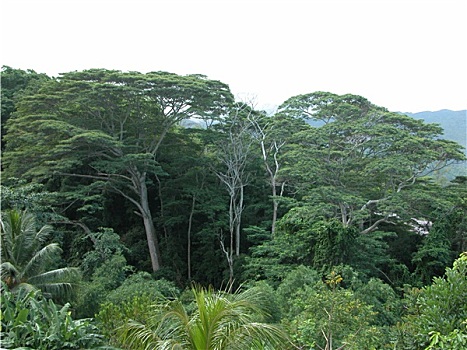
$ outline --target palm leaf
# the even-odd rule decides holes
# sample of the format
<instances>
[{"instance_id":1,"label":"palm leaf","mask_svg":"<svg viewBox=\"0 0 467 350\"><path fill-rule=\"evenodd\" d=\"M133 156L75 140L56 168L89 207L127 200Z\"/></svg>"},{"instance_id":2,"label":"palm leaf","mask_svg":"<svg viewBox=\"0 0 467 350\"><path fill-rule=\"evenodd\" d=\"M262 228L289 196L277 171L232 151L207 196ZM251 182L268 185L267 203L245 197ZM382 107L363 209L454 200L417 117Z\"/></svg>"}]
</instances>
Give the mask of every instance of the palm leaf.
<instances>
[{"instance_id":1,"label":"palm leaf","mask_svg":"<svg viewBox=\"0 0 467 350\"><path fill-rule=\"evenodd\" d=\"M23 273L22 271L23 276L28 277L32 275L40 273L40 270L48 263L52 261L54 257L61 253L62 251L60 247L57 243L52 243L37 251L30 257L26 264L23 268Z\"/></svg>"},{"instance_id":2,"label":"palm leaf","mask_svg":"<svg viewBox=\"0 0 467 350\"><path fill-rule=\"evenodd\" d=\"M64 268L47 271L48 266L62 251L57 243L51 243L43 247L53 228L47 224L36 232L35 220L35 216L26 211L10 210L2 214L1 225L1 258L3 262L1 266L1 278L11 287L22 285L20 289L29 288L30 285L40 289L52 296L60 296L69 293L74 286L73 282L78 280L80 276L79 270L75 268Z\"/></svg>"},{"instance_id":3,"label":"palm leaf","mask_svg":"<svg viewBox=\"0 0 467 350\"><path fill-rule=\"evenodd\" d=\"M66 268L61 268L49 271L30 277L29 280L30 283L43 284L50 282L56 282L66 280L70 281L79 280L81 276L81 272L78 268L70 267L64 267Z\"/></svg>"},{"instance_id":4,"label":"palm leaf","mask_svg":"<svg viewBox=\"0 0 467 350\"><path fill-rule=\"evenodd\" d=\"M77 284L66 282L57 282L55 283L34 284L36 285L34 286L41 290L44 295L48 297L52 297L56 298L65 297L72 295L75 290L76 290Z\"/></svg>"},{"instance_id":5,"label":"palm leaf","mask_svg":"<svg viewBox=\"0 0 467 350\"><path fill-rule=\"evenodd\" d=\"M37 242L44 243L48 238L53 229L52 226L48 225L45 225L36 233L35 238L35 239Z\"/></svg>"},{"instance_id":6,"label":"palm leaf","mask_svg":"<svg viewBox=\"0 0 467 350\"><path fill-rule=\"evenodd\" d=\"M261 297L258 290L247 293L235 293L215 292L211 289L193 288L194 301L196 305L194 313L188 314L182 302L177 300L153 306L155 311L146 324L131 321L121 327L121 341L131 349L184 349L207 350L240 349L263 349L268 346L275 348L282 348L289 341L284 331L275 325L254 321L263 317L264 308L256 303Z\"/></svg>"}]
</instances>

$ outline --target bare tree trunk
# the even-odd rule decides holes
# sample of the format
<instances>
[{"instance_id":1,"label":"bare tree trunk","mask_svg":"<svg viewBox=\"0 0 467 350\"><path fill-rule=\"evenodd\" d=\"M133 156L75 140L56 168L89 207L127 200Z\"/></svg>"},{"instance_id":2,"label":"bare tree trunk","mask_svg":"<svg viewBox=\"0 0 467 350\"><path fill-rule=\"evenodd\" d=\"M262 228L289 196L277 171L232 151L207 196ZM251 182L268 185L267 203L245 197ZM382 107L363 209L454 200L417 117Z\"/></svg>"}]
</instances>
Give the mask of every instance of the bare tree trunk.
<instances>
[{"instance_id":1,"label":"bare tree trunk","mask_svg":"<svg viewBox=\"0 0 467 350\"><path fill-rule=\"evenodd\" d=\"M229 288L231 288L233 284L233 277L234 273L233 268L233 237L234 236L230 235L230 249L228 250L225 248L224 239L222 232L221 231L220 238L220 243L222 250L226 257L227 263L228 261L229 271Z\"/></svg>"},{"instance_id":2,"label":"bare tree trunk","mask_svg":"<svg viewBox=\"0 0 467 350\"><path fill-rule=\"evenodd\" d=\"M236 215L237 219L235 225L236 225L235 230L235 243L236 247L235 248L237 258L240 254L240 243L241 223L241 217L243 209L244 192L243 187L242 185L240 188L239 200L237 205L237 209L238 213Z\"/></svg>"},{"instance_id":3,"label":"bare tree trunk","mask_svg":"<svg viewBox=\"0 0 467 350\"><path fill-rule=\"evenodd\" d=\"M271 233L273 237L275 232L276 226L277 217L278 207L278 202L276 196L277 196L276 181L275 176L271 177L271 184L273 200L273 214L272 218Z\"/></svg>"},{"instance_id":4,"label":"bare tree trunk","mask_svg":"<svg viewBox=\"0 0 467 350\"><path fill-rule=\"evenodd\" d=\"M269 137L267 125L262 126L258 119L249 118L258 135L256 136L260 144L262 157L266 170L269 176L272 191L273 209L271 232L272 236L274 236L277 220L279 203L277 199L277 181L279 174L280 165L278 157L281 149L285 144L285 141L281 140L276 140L273 136L268 150L266 147L266 139ZM284 187L284 182L282 185L280 196L282 196ZM270 159L273 158L273 164L270 165Z\"/></svg>"},{"instance_id":5,"label":"bare tree trunk","mask_svg":"<svg viewBox=\"0 0 467 350\"><path fill-rule=\"evenodd\" d=\"M151 261L152 269L154 273L159 270L161 265L160 250L155 228L153 221L151 212L149 207L148 194L146 183L146 175L145 173L140 176L139 180L140 198L140 209L144 224L147 240Z\"/></svg>"}]
</instances>

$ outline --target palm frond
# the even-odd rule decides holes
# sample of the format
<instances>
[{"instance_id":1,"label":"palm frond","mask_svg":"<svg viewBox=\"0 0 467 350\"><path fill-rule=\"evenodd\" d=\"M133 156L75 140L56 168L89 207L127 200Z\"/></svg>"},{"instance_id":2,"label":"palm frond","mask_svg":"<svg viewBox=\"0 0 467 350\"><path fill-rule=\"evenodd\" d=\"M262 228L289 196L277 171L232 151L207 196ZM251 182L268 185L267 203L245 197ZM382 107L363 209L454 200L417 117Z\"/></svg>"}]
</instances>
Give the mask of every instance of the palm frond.
<instances>
[{"instance_id":1,"label":"palm frond","mask_svg":"<svg viewBox=\"0 0 467 350\"><path fill-rule=\"evenodd\" d=\"M195 312L189 314L180 300L171 301L161 305L155 305L155 311L146 324L131 321L122 327L121 338L123 343L133 349L214 349L218 350L231 349L263 349L268 346L275 348L280 348L288 342L286 334L278 327L271 324L256 322L265 309L255 303L260 296L254 297L259 291L248 293L239 292L232 294L197 287L192 289L196 306Z\"/></svg>"},{"instance_id":2,"label":"palm frond","mask_svg":"<svg viewBox=\"0 0 467 350\"><path fill-rule=\"evenodd\" d=\"M49 271L33 276L29 277L29 282L36 284L44 284L56 282L63 282L64 280L69 281L79 281L81 278L81 273L79 268L71 267L66 267L62 268L56 269Z\"/></svg>"},{"instance_id":3,"label":"palm frond","mask_svg":"<svg viewBox=\"0 0 467 350\"><path fill-rule=\"evenodd\" d=\"M47 265L55 257L63 251L57 243L51 243L37 251L31 256L29 258L26 264L23 268L23 275L28 277L32 275L40 273L41 268Z\"/></svg>"},{"instance_id":4,"label":"palm frond","mask_svg":"<svg viewBox=\"0 0 467 350\"><path fill-rule=\"evenodd\" d=\"M144 350L151 349L156 349L155 344L161 340L152 329L143 324L132 320L130 320L127 324L121 327L119 336L122 342L124 342L129 348L137 350L144 349Z\"/></svg>"},{"instance_id":5,"label":"palm frond","mask_svg":"<svg viewBox=\"0 0 467 350\"><path fill-rule=\"evenodd\" d=\"M41 289L45 294L53 296L62 296L67 295L76 287L75 283L80 279L80 273L78 269L74 268L64 268L47 271L49 265L62 251L57 243L53 243L43 246L52 231L52 227L46 224L36 232L35 217L26 211L10 210L2 214L1 221L1 258L3 262L1 269L2 280L6 282L10 287L14 287L18 286L19 289L34 287Z\"/></svg>"},{"instance_id":6,"label":"palm frond","mask_svg":"<svg viewBox=\"0 0 467 350\"><path fill-rule=\"evenodd\" d=\"M35 238L37 242L44 243L48 238L53 230L53 227L49 225L45 225L36 233Z\"/></svg>"},{"instance_id":7,"label":"palm frond","mask_svg":"<svg viewBox=\"0 0 467 350\"><path fill-rule=\"evenodd\" d=\"M18 266L23 266L31 255L42 245L44 239L51 231L51 227L47 225L41 228L39 232L36 234L35 219L34 215L26 211L10 210L2 214L2 222L1 226L2 232L2 258L9 261Z\"/></svg>"},{"instance_id":8,"label":"palm frond","mask_svg":"<svg viewBox=\"0 0 467 350\"><path fill-rule=\"evenodd\" d=\"M287 348L287 344L291 344L285 331L276 325L264 323L258 323L252 322L252 323L241 325L243 326L237 328L230 334L229 341L229 348L241 350L246 348L253 349L262 349L266 346L276 349L277 348Z\"/></svg>"},{"instance_id":9,"label":"palm frond","mask_svg":"<svg viewBox=\"0 0 467 350\"><path fill-rule=\"evenodd\" d=\"M41 290L44 296L57 299L57 298L61 298L66 297L72 295L78 286L77 284L66 282L57 282L55 283L34 284L35 287Z\"/></svg>"}]
</instances>

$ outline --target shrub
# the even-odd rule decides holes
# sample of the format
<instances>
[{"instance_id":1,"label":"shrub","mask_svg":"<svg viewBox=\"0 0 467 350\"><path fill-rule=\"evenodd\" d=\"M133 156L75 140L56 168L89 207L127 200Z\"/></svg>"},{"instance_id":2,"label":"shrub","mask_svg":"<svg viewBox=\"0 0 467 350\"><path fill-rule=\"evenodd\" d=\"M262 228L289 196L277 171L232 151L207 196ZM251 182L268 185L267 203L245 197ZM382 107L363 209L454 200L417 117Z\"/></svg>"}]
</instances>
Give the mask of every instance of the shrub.
<instances>
[{"instance_id":1,"label":"shrub","mask_svg":"<svg viewBox=\"0 0 467 350\"><path fill-rule=\"evenodd\" d=\"M70 307L68 303L63 306L56 305L52 300L44 298L40 291L36 291L12 293L3 284L1 302L1 328L0 337L2 346L6 348L13 348L22 347L40 350L83 349L92 349L101 348L104 344L104 339L90 319L73 320L71 316Z\"/></svg>"}]
</instances>

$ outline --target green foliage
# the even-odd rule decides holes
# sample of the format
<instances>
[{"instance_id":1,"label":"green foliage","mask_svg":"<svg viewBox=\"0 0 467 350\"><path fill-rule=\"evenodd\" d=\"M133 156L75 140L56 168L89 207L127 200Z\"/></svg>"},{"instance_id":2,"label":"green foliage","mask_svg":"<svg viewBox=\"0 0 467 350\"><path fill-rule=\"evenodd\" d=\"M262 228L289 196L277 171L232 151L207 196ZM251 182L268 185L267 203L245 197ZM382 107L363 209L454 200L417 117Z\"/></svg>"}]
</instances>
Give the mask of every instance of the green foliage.
<instances>
[{"instance_id":1,"label":"green foliage","mask_svg":"<svg viewBox=\"0 0 467 350\"><path fill-rule=\"evenodd\" d=\"M467 248L466 179L461 177L442 188L434 177L449 163L465 158L461 146L441 139L442 128L376 107L363 97L320 92L292 97L281 106L277 114L268 116L233 100L227 85L199 75L180 76L164 72L137 73L97 69L63 74L54 80L7 67L3 69L2 114L8 131L4 136L2 199L3 209L24 210L37 216L35 223L25 216L21 225L18 214L3 213L2 222L2 277L14 293L40 281L34 276L51 277L54 270L63 277L72 270L55 267L79 265L85 276L72 314L88 318L98 313L103 331L115 345L130 348L143 346L137 337L147 335L147 345L175 343L194 348L204 342L208 324L218 327L223 335L230 333L221 324L234 327L245 316L230 313L219 324L209 319L219 316L210 306L228 309L238 296L199 289L179 295L179 289L194 281L205 285L223 286L231 273L242 288L262 291L252 304L262 310L244 308L250 322L283 322L300 347L338 347L372 349L387 343L382 334L393 334L394 345L409 349L464 347L463 306L455 295L464 293L461 277L452 278L449 288L436 278L434 285L406 295L402 302L395 293L428 283ZM433 225L427 236L416 233L412 219L431 221ZM184 129L182 121L193 118L204 120L206 128ZM233 345L245 348L267 346L246 336ZM225 191L225 176L237 177L241 171L246 176ZM53 214L58 229L51 235L47 223ZM66 281L58 279L49 280L49 288ZM230 167L229 161L240 161L241 167ZM19 320L30 314L20 311ZM225 238L223 251L219 239Z\"/></svg>"},{"instance_id":2,"label":"green foliage","mask_svg":"<svg viewBox=\"0 0 467 350\"><path fill-rule=\"evenodd\" d=\"M284 156L287 161L287 170L296 173L297 187L301 189L303 199L308 205L310 213L315 220L322 217L339 219L345 226L353 224L363 233L369 233L375 231L381 223L407 220L414 216L418 208L417 201L413 201L413 196L407 197L406 191L416 187L421 179L453 161L461 160L465 158L460 146L454 142L440 139L443 130L437 125L424 123L406 116L389 112L385 109L374 105L362 97L353 95L339 95L323 92L295 96L284 102L279 108L279 113L311 120L319 123L320 127L311 127L298 133Z\"/></svg>"},{"instance_id":3,"label":"green foliage","mask_svg":"<svg viewBox=\"0 0 467 350\"><path fill-rule=\"evenodd\" d=\"M179 296L180 292L173 282L162 279L155 280L148 272L139 272L130 276L117 288L108 293L104 302L119 305L129 301L136 297L147 297L154 301L166 298L175 298Z\"/></svg>"},{"instance_id":4,"label":"green foliage","mask_svg":"<svg viewBox=\"0 0 467 350\"><path fill-rule=\"evenodd\" d=\"M467 321L463 322L465 326L463 330L456 329L451 332L447 335L444 335L436 331L430 332L430 343L426 350L432 350L437 349L441 350L446 349L461 349L467 347Z\"/></svg>"},{"instance_id":5,"label":"green foliage","mask_svg":"<svg viewBox=\"0 0 467 350\"><path fill-rule=\"evenodd\" d=\"M51 205L55 194L45 191L43 185L36 183L28 183L24 180L13 178L7 179L8 185L0 184L0 191L2 207L3 211L10 209L27 210L37 214L46 212L51 210Z\"/></svg>"},{"instance_id":6,"label":"green foliage","mask_svg":"<svg viewBox=\"0 0 467 350\"><path fill-rule=\"evenodd\" d=\"M392 266L398 261L390 256L388 240L396 236L395 232L375 231L370 235L358 235L353 242L350 243L349 254L348 260L345 263L351 266L364 278L370 278L374 277L383 279L387 282L397 286L398 281L394 281L390 276L392 275Z\"/></svg>"},{"instance_id":7,"label":"green foliage","mask_svg":"<svg viewBox=\"0 0 467 350\"><path fill-rule=\"evenodd\" d=\"M6 134L5 125L6 123L11 117L16 110L16 103L21 97L33 93L39 89L41 85L51 79L46 74L39 74L32 70L25 70L17 69L7 66L2 66L1 71L1 90L0 88L1 96L1 133L1 149L3 150L5 145L4 140L4 135Z\"/></svg>"},{"instance_id":8,"label":"green foliage","mask_svg":"<svg viewBox=\"0 0 467 350\"><path fill-rule=\"evenodd\" d=\"M100 228L98 233L90 233L94 245L94 249L84 254L81 265L84 275L89 276L93 275L94 271L101 266L114 255L121 255L128 250L120 241L120 236L110 228Z\"/></svg>"},{"instance_id":9,"label":"green foliage","mask_svg":"<svg viewBox=\"0 0 467 350\"><path fill-rule=\"evenodd\" d=\"M377 327L372 325L376 314L369 305L358 299L353 292L339 287L342 277L332 272L323 284L322 280L313 286L307 286L296 294L295 298L291 299L286 307L293 308L294 314L284 321L293 335L299 346L323 349L331 349L343 347L347 349L371 349L382 345L382 331Z\"/></svg>"},{"instance_id":10,"label":"green foliage","mask_svg":"<svg viewBox=\"0 0 467 350\"><path fill-rule=\"evenodd\" d=\"M352 289L357 298L368 305L372 305L372 310L376 313L375 318L373 323L378 326L392 326L401 320L403 307L402 302L392 287L379 279L372 278L366 283L359 281L352 283Z\"/></svg>"},{"instance_id":11,"label":"green foliage","mask_svg":"<svg viewBox=\"0 0 467 350\"><path fill-rule=\"evenodd\" d=\"M189 348L196 349L262 349L268 346L287 346L287 339L284 333L276 326L266 323L260 323L266 313L260 304L261 294L254 288L232 294L196 288L193 291L195 307L192 312L188 312L180 300L169 301L162 304L155 305L152 314L146 323L131 321L122 328L121 341L133 349L155 348L160 349Z\"/></svg>"},{"instance_id":12,"label":"green foliage","mask_svg":"<svg viewBox=\"0 0 467 350\"><path fill-rule=\"evenodd\" d=\"M433 277L438 276L442 276L446 266L448 266L452 263L451 254L451 244L447 237L447 233L435 228L430 231L423 240L422 245L413 257L413 262L416 266L416 270L415 273L419 275L421 280L425 284L429 284Z\"/></svg>"},{"instance_id":13,"label":"green foliage","mask_svg":"<svg viewBox=\"0 0 467 350\"><path fill-rule=\"evenodd\" d=\"M61 250L57 243L48 243L47 240L52 230L51 226L45 225L37 232L35 224L35 217L27 211L9 210L2 214L1 227L1 278L11 291L16 291L22 289L30 290L36 288L42 290L45 295L57 298L68 296L80 278L80 273L77 268L65 267L56 269L52 267Z\"/></svg>"},{"instance_id":14,"label":"green foliage","mask_svg":"<svg viewBox=\"0 0 467 350\"><path fill-rule=\"evenodd\" d=\"M370 277L376 276L381 277L382 273L381 268L391 260L387 253L387 245L383 239L392 234L377 232L370 236L366 235L360 235L357 228L352 226L345 226L336 219L314 221L309 215L309 206L292 208L278 223L277 230L272 240L270 238L258 246L251 248L251 256L247 258L246 272L252 274L256 279L265 278L274 283L281 280L288 274L290 269L300 265L310 266L314 269L323 273L327 273L335 266L344 264L354 267L363 275Z\"/></svg>"},{"instance_id":15,"label":"green foliage","mask_svg":"<svg viewBox=\"0 0 467 350\"><path fill-rule=\"evenodd\" d=\"M312 286L321 281L321 275L315 270L309 267L301 265L295 268L289 272L278 287L277 292L284 302L287 299L294 298L296 293L302 290L306 286ZM281 304L285 304L282 301Z\"/></svg>"},{"instance_id":16,"label":"green foliage","mask_svg":"<svg viewBox=\"0 0 467 350\"><path fill-rule=\"evenodd\" d=\"M38 291L11 293L6 286L2 284L1 317L1 341L2 347L11 348L24 348L40 350L83 349L96 349L105 344L102 336L98 331L97 327L88 319L73 320L71 316L70 304L59 307L51 300L47 300Z\"/></svg>"},{"instance_id":17,"label":"green foliage","mask_svg":"<svg viewBox=\"0 0 467 350\"><path fill-rule=\"evenodd\" d=\"M94 317L95 314L98 313L100 304L104 302L108 294L120 286L125 279L126 273L129 269L127 265L126 260L121 254L114 254L100 266L95 270L89 282L83 282L80 287L80 289L76 312L79 317Z\"/></svg>"},{"instance_id":18,"label":"green foliage","mask_svg":"<svg viewBox=\"0 0 467 350\"><path fill-rule=\"evenodd\" d=\"M8 121L9 134L5 136L8 144L4 157L5 171L8 176L21 176L36 181L47 181L54 175L84 180L74 182L75 187L90 190L99 185L100 189L118 194L136 208L138 214L142 217L153 271L159 270L161 266L160 248L154 225L148 192L154 178L165 173L157 160L161 145L169 131L183 120L193 117L212 119L223 113L233 100L227 85L200 75L181 76L165 72L152 72L145 74L97 69L67 73L43 86L39 93L22 99L18 106L17 117Z\"/></svg>"},{"instance_id":19,"label":"green foliage","mask_svg":"<svg viewBox=\"0 0 467 350\"><path fill-rule=\"evenodd\" d=\"M430 346L435 349L441 349L448 344L463 344L467 335L465 324L467 320L467 303L465 302L467 293L467 254L463 253L458 259L454 261L452 268L447 268L444 277L434 277L432 285L414 291L413 302L409 304L408 315L404 318L404 322L396 328L396 341L402 348L421 349Z\"/></svg>"},{"instance_id":20,"label":"green foliage","mask_svg":"<svg viewBox=\"0 0 467 350\"><path fill-rule=\"evenodd\" d=\"M316 244L312 249L314 250L313 263L314 268L323 267L329 269L336 265L346 262L352 249L352 245L359 232L353 227L345 227L338 221L332 220L328 222L316 222L311 229L316 234Z\"/></svg>"},{"instance_id":21,"label":"green foliage","mask_svg":"<svg viewBox=\"0 0 467 350\"><path fill-rule=\"evenodd\" d=\"M158 280L154 280L148 272L139 272L130 276L117 288L109 292L101 301L96 319L98 322L99 328L113 346L125 347L119 340L118 330L130 320L145 323L149 319L153 312L153 304L162 302L179 297L180 292L173 283L162 279Z\"/></svg>"},{"instance_id":22,"label":"green foliage","mask_svg":"<svg viewBox=\"0 0 467 350\"><path fill-rule=\"evenodd\" d=\"M153 309L152 307L155 301L152 297L147 294L143 294L129 298L125 298L126 300L118 304L108 302L101 305L98 313L96 316L96 321L99 328L103 335L108 339L111 345L121 348L130 348L124 346L120 339L119 330L130 320L142 323L146 323L153 313Z\"/></svg>"}]
</instances>

